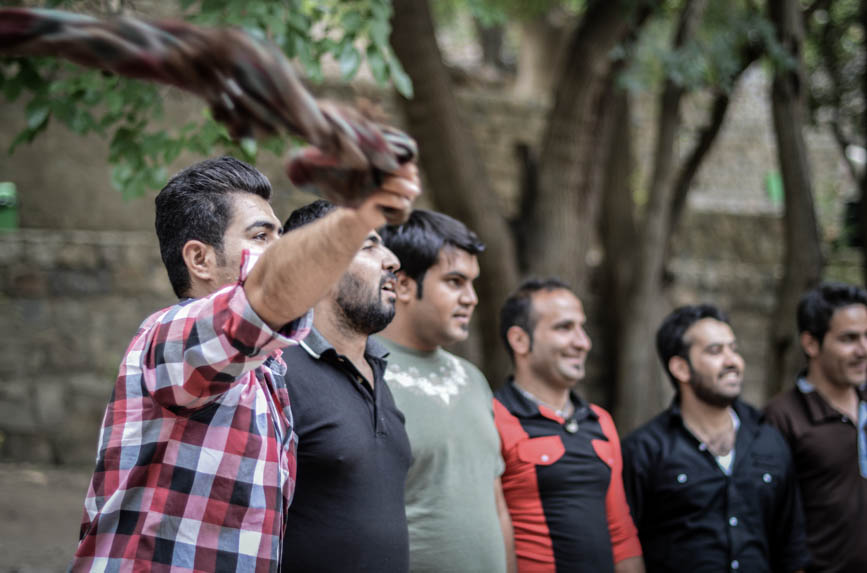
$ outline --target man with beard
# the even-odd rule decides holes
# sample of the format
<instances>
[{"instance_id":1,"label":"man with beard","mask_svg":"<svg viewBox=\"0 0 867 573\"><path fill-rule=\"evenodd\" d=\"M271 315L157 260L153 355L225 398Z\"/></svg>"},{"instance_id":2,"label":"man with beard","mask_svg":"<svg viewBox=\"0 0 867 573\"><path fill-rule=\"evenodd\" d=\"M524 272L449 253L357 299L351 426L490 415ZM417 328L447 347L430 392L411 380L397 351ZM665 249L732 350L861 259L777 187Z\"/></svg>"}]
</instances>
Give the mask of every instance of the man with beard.
<instances>
[{"instance_id":1,"label":"man with beard","mask_svg":"<svg viewBox=\"0 0 867 573\"><path fill-rule=\"evenodd\" d=\"M341 278L314 307L313 329L299 345L288 349L283 355L288 367L286 377L298 439L296 494L287 513L282 571L344 571L399 572L408 570L408 535L404 504L404 486L411 455L403 419L384 380L386 349L368 336L385 328L395 313L395 273L400 266L397 257L385 247L378 233L371 231ZM292 212L283 230L290 237L335 208L322 199Z\"/></svg>"},{"instance_id":2,"label":"man with beard","mask_svg":"<svg viewBox=\"0 0 867 573\"><path fill-rule=\"evenodd\" d=\"M778 428L790 445L796 466L806 517L807 541L814 559L808 570L818 572L851 573L867 571L867 389L867 291L854 285L827 283L805 294L800 302L797 313L800 342L808 364L797 380L796 387L773 399L765 409L769 421Z\"/></svg>"},{"instance_id":3,"label":"man with beard","mask_svg":"<svg viewBox=\"0 0 867 573\"><path fill-rule=\"evenodd\" d=\"M740 401L744 367L728 317L711 304L677 308L662 322L656 337L658 355L677 392L671 407L623 440L623 476L627 495L640 536L647 572L717 572L721 571L784 572L801 571L808 563L802 513L791 455L782 436L755 409Z\"/></svg>"},{"instance_id":4,"label":"man with beard","mask_svg":"<svg viewBox=\"0 0 867 573\"><path fill-rule=\"evenodd\" d=\"M87 494L79 544L70 571L278 571L285 513L295 486L296 440L280 351L298 344L310 328L309 308L340 278L370 230L385 223L384 210L408 211L419 190L415 166L407 163L356 208L342 208L289 238L280 236L280 223L270 206L271 186L267 178L251 166L227 156L197 163L174 176L156 197L156 230L162 258L179 303L150 315L139 328L124 357L102 424L96 465Z\"/></svg>"},{"instance_id":5,"label":"man with beard","mask_svg":"<svg viewBox=\"0 0 867 573\"><path fill-rule=\"evenodd\" d=\"M560 571L599 573L643 573L639 539L626 502L621 476L622 462L618 435L611 416L603 409L582 399L572 389L585 375L585 361L592 344L584 329L585 315L581 302L566 285L555 279L524 281L501 308L500 333L514 364L514 377L495 393L494 412L506 468L501 479L514 530L518 570L537 573Z\"/></svg>"},{"instance_id":6,"label":"man with beard","mask_svg":"<svg viewBox=\"0 0 867 573\"><path fill-rule=\"evenodd\" d=\"M415 573L448 571L492 573L507 571L507 560L514 570L513 534L500 482L503 466L499 441L492 414L492 394L486 377L471 363L444 350L442 346L467 339L471 317L479 300L472 284L480 272L477 256L485 246L464 224L444 214L416 209L403 225L384 227L381 231L384 242L399 258L402 265L396 276L397 306L395 320L384 330L380 339L390 352L385 378L405 419L413 456L406 484L406 505L410 536L410 569Z\"/></svg>"}]
</instances>

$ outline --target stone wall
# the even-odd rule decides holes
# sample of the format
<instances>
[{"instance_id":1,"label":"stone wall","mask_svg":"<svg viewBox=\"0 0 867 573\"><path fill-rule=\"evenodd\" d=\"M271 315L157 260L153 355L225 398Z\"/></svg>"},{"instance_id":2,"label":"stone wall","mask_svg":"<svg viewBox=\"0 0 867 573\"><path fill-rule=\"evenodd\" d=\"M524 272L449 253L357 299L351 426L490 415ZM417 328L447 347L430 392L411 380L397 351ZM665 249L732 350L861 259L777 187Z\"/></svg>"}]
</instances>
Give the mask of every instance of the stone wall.
<instances>
[{"instance_id":1,"label":"stone wall","mask_svg":"<svg viewBox=\"0 0 867 573\"><path fill-rule=\"evenodd\" d=\"M98 429L124 350L144 317L174 301L152 232L47 231L30 229L0 234L0 422L0 458L64 463L93 461Z\"/></svg>"}]
</instances>

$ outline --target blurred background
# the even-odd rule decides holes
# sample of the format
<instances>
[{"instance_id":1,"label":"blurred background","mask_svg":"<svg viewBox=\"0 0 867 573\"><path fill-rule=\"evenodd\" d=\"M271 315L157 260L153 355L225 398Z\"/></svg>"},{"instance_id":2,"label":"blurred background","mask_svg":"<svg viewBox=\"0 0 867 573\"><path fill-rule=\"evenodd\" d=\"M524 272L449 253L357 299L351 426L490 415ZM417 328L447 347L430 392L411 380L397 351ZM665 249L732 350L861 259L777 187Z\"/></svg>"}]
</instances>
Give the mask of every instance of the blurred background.
<instances>
[{"instance_id":1,"label":"blurred background","mask_svg":"<svg viewBox=\"0 0 867 573\"><path fill-rule=\"evenodd\" d=\"M352 103L362 99L376 103L393 123L417 138L426 191L420 205L444 211L466 222L486 242L473 337L455 350L478 363L496 388L508 373L508 362L497 338L496 314L507 293L525 276L557 275L574 286L588 309L593 345L584 395L612 410L623 434L665 407L672 396L652 347L660 318L680 303L714 302L729 312L747 364L745 398L757 406L793 383L801 359L795 337L794 309L801 292L825 279L864 284L866 80L867 0L377 0L337 1L179 0L175 2L97 0L1 3L58 8L100 16L126 14L146 18L182 18L207 26L237 25L280 46L317 97ZM99 424L124 350L140 322L153 311L174 303L153 234L153 197L172 173L199 160L225 152L255 163L273 181L275 213L281 218L313 197L292 189L283 171L284 155L297 143L288 137L233 143L200 101L167 87L127 80L51 59L0 58L0 296L0 524L0 571L61 571L74 549L85 489L95 455Z\"/></svg>"}]
</instances>

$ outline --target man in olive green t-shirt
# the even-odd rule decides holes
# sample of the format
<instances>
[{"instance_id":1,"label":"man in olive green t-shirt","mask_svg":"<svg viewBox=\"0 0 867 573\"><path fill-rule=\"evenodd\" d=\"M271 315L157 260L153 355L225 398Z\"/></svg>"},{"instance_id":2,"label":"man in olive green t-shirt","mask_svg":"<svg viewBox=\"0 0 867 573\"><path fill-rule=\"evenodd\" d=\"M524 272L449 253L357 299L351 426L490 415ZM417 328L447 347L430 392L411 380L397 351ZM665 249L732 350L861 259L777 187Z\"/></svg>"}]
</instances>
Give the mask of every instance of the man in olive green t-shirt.
<instances>
[{"instance_id":1,"label":"man in olive green t-shirt","mask_svg":"<svg viewBox=\"0 0 867 573\"><path fill-rule=\"evenodd\" d=\"M478 301L472 282L480 274L476 255L485 248L476 235L457 220L439 213L416 209L405 224L380 231L385 244L401 261L396 289L397 297L395 318L379 339L390 351L385 379L400 410L404 413L413 457L406 484L406 506L410 537L410 570L414 572L436 572L451 571L489 573L515 570L513 533L500 482L503 466L498 435L493 420L491 390L484 376L473 364L446 351L441 347L468 338L470 318Z\"/></svg>"}]
</instances>

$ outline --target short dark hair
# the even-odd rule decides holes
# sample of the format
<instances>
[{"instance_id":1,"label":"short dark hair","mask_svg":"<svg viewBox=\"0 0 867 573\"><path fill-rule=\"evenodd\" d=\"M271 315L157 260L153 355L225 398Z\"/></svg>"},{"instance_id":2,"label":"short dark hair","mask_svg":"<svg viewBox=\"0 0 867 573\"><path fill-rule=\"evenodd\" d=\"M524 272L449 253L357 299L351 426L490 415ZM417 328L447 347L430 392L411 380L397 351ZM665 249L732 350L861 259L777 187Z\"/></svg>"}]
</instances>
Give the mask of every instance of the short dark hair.
<instances>
[{"instance_id":1,"label":"short dark hair","mask_svg":"<svg viewBox=\"0 0 867 573\"><path fill-rule=\"evenodd\" d=\"M408 220L400 225L389 225L382 228L380 234L386 247L398 257L403 272L417 282L417 297L421 298L423 293L422 284L427 270L435 264L442 249L446 247L458 248L472 255L477 255L485 249L485 245L474 232L469 229L461 222L445 214L432 211L417 209L412 212Z\"/></svg>"},{"instance_id":2,"label":"short dark hair","mask_svg":"<svg viewBox=\"0 0 867 573\"><path fill-rule=\"evenodd\" d=\"M679 394L679 387L678 382L671 372L668 366L670 359L675 356L683 357L689 364L689 346L684 339L685 334L693 324L703 319L710 318L730 325L730 320L726 313L714 305L708 304L693 305L681 306L670 313L663 321L656 333L656 344L657 352L663 367L671 381L677 394Z\"/></svg>"},{"instance_id":3,"label":"short dark hair","mask_svg":"<svg viewBox=\"0 0 867 573\"><path fill-rule=\"evenodd\" d=\"M294 210L286 220L283 227L283 232L287 233L292 230L298 228L323 217L330 212L334 210L336 206L325 199L320 199Z\"/></svg>"},{"instance_id":4,"label":"short dark hair","mask_svg":"<svg viewBox=\"0 0 867 573\"><path fill-rule=\"evenodd\" d=\"M512 326L517 326L521 328L528 334L531 347L533 341L532 337L537 319L532 307L532 296L536 293L542 291L548 292L559 290L573 291L567 284L555 277L542 278L544 279L534 278L528 279L521 283L513 293L509 295L500 310L500 335L506 350L510 357L514 362L514 352L508 340L507 333Z\"/></svg>"},{"instance_id":5,"label":"short dark hair","mask_svg":"<svg viewBox=\"0 0 867 573\"><path fill-rule=\"evenodd\" d=\"M797 323L799 333L809 332L821 345L829 329L832 316L837 309L844 307L858 304L867 306L867 291L859 286L836 282L825 282L804 294L800 300L797 310Z\"/></svg>"},{"instance_id":6,"label":"short dark hair","mask_svg":"<svg viewBox=\"0 0 867 573\"><path fill-rule=\"evenodd\" d=\"M223 239L232 214L232 204L229 197L229 193L253 193L270 202L272 189L269 180L254 167L229 156L223 156L194 164L173 176L155 198L156 213L155 226L162 260L166 268L173 290L179 298L185 296L191 285L190 275L183 259L183 247L189 240L197 240L214 247L219 257L223 255Z\"/></svg>"}]
</instances>

